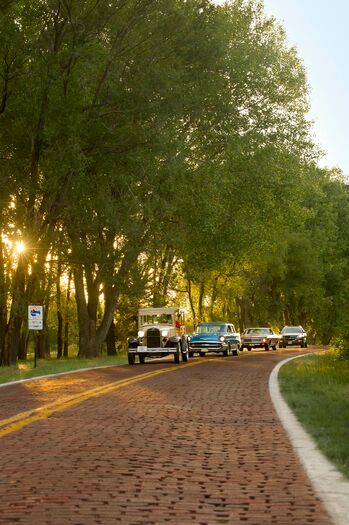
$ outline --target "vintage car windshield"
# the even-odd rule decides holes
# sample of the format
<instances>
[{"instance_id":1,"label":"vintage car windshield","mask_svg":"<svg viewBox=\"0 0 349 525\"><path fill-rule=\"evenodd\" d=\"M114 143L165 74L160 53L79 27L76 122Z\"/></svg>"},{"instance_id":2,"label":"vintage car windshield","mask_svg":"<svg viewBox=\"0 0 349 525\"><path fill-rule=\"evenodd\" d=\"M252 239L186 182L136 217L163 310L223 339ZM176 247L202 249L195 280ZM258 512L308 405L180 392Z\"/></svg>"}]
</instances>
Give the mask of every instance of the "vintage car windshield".
<instances>
[{"instance_id":1,"label":"vintage car windshield","mask_svg":"<svg viewBox=\"0 0 349 525\"><path fill-rule=\"evenodd\" d=\"M302 332L302 329L298 327L284 327L281 332L282 334L286 333L297 334Z\"/></svg>"},{"instance_id":2,"label":"vintage car windshield","mask_svg":"<svg viewBox=\"0 0 349 525\"><path fill-rule=\"evenodd\" d=\"M225 332L226 330L226 325L222 324L202 324L197 326L196 333L200 334L203 333L210 333Z\"/></svg>"},{"instance_id":3,"label":"vintage car windshield","mask_svg":"<svg viewBox=\"0 0 349 525\"><path fill-rule=\"evenodd\" d=\"M270 329L264 328L249 328L251 329L246 329L244 332L244 334L254 334L258 335L263 334L269 334L271 333Z\"/></svg>"},{"instance_id":4,"label":"vintage car windshield","mask_svg":"<svg viewBox=\"0 0 349 525\"><path fill-rule=\"evenodd\" d=\"M148 314L146 315L141 315L140 318L140 326L159 324L164 325L162 324L173 325L174 323L172 314Z\"/></svg>"}]
</instances>

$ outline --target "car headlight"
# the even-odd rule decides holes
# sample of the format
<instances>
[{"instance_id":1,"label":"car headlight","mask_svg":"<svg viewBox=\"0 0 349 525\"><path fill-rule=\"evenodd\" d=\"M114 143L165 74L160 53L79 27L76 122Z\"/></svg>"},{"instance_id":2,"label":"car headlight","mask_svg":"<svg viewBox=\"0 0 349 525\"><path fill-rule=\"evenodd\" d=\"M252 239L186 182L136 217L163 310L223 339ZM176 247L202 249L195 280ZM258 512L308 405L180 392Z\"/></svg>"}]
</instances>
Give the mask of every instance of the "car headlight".
<instances>
[{"instance_id":1,"label":"car headlight","mask_svg":"<svg viewBox=\"0 0 349 525\"><path fill-rule=\"evenodd\" d=\"M168 333L168 330L162 330L161 334L163 337L167 337Z\"/></svg>"},{"instance_id":2,"label":"car headlight","mask_svg":"<svg viewBox=\"0 0 349 525\"><path fill-rule=\"evenodd\" d=\"M138 337L144 337L144 331L140 330L139 332L138 330Z\"/></svg>"},{"instance_id":3,"label":"car headlight","mask_svg":"<svg viewBox=\"0 0 349 525\"><path fill-rule=\"evenodd\" d=\"M220 336L219 339L222 343L223 342L225 341L225 337L224 336Z\"/></svg>"},{"instance_id":4,"label":"car headlight","mask_svg":"<svg viewBox=\"0 0 349 525\"><path fill-rule=\"evenodd\" d=\"M266 343L267 340L265 338L261 341L264 343Z\"/></svg>"},{"instance_id":5,"label":"car headlight","mask_svg":"<svg viewBox=\"0 0 349 525\"><path fill-rule=\"evenodd\" d=\"M191 337L189 335L187 338L188 341L191 341Z\"/></svg>"}]
</instances>

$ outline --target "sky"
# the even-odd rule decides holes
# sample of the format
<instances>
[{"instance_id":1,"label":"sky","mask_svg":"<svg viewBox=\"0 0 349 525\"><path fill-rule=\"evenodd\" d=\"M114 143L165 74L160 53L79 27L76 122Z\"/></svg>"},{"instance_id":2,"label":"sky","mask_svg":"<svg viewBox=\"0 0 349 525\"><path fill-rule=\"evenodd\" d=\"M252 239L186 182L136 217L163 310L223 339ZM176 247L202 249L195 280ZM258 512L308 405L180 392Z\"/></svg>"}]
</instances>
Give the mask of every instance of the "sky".
<instances>
[{"instance_id":1,"label":"sky","mask_svg":"<svg viewBox=\"0 0 349 525\"><path fill-rule=\"evenodd\" d=\"M320 162L320 166L332 167L336 166L340 167L345 175L349 176L349 30L348 26L349 18L349 0L264 0L265 11L268 16L274 16L284 26L289 44L296 47L299 58L303 61L307 75L309 85L310 117L314 122L314 139L326 153ZM218 3L223 3L223 0L214 0Z\"/></svg>"},{"instance_id":2,"label":"sky","mask_svg":"<svg viewBox=\"0 0 349 525\"><path fill-rule=\"evenodd\" d=\"M307 74L310 90L311 118L314 122L315 139L327 153L319 164L323 166L339 166L345 175L349 175L349 33L348 29L349 13L349 0L264 0L265 10L268 15L272 15L280 21L286 31L289 43L297 47L298 55L303 61Z\"/></svg>"}]
</instances>

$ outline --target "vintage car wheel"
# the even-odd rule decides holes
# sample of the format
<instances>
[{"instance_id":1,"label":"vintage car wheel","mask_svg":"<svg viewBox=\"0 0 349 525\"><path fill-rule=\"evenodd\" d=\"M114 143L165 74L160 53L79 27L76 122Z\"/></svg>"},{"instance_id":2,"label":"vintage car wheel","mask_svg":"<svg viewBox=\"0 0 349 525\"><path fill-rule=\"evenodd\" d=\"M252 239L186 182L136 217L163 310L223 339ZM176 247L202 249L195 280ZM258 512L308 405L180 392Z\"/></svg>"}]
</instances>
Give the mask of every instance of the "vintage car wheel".
<instances>
[{"instance_id":1,"label":"vintage car wheel","mask_svg":"<svg viewBox=\"0 0 349 525\"><path fill-rule=\"evenodd\" d=\"M272 350L277 350L277 345L273 345L272 348Z\"/></svg>"},{"instance_id":2,"label":"vintage car wheel","mask_svg":"<svg viewBox=\"0 0 349 525\"><path fill-rule=\"evenodd\" d=\"M228 347L227 349L223 351L223 355L226 357L230 355L230 345L228 342Z\"/></svg>"},{"instance_id":3,"label":"vintage car wheel","mask_svg":"<svg viewBox=\"0 0 349 525\"><path fill-rule=\"evenodd\" d=\"M193 357L194 356L194 352L189 351L189 357Z\"/></svg>"},{"instance_id":4,"label":"vintage car wheel","mask_svg":"<svg viewBox=\"0 0 349 525\"><path fill-rule=\"evenodd\" d=\"M130 365L134 365L135 363L135 355L133 354L128 353L128 364Z\"/></svg>"},{"instance_id":5,"label":"vintage car wheel","mask_svg":"<svg viewBox=\"0 0 349 525\"><path fill-rule=\"evenodd\" d=\"M239 356L240 352L240 348L237 346L232 352L233 356Z\"/></svg>"},{"instance_id":6,"label":"vintage car wheel","mask_svg":"<svg viewBox=\"0 0 349 525\"><path fill-rule=\"evenodd\" d=\"M143 355L139 355L139 360L140 364L144 364L145 362L145 356Z\"/></svg>"},{"instance_id":7,"label":"vintage car wheel","mask_svg":"<svg viewBox=\"0 0 349 525\"><path fill-rule=\"evenodd\" d=\"M200 357L205 357L205 352L201 352L201 350L199 353Z\"/></svg>"},{"instance_id":8,"label":"vintage car wheel","mask_svg":"<svg viewBox=\"0 0 349 525\"><path fill-rule=\"evenodd\" d=\"M264 347L265 351L269 351L269 344L265 344Z\"/></svg>"},{"instance_id":9,"label":"vintage car wheel","mask_svg":"<svg viewBox=\"0 0 349 525\"><path fill-rule=\"evenodd\" d=\"M174 361L176 364L180 363L180 356L181 352L179 343L178 342L176 349L177 347L176 353L174 355Z\"/></svg>"},{"instance_id":10,"label":"vintage car wheel","mask_svg":"<svg viewBox=\"0 0 349 525\"><path fill-rule=\"evenodd\" d=\"M183 362L187 362L188 360L189 349L188 348L188 343L185 335L183 335L181 339L181 350L182 360Z\"/></svg>"},{"instance_id":11,"label":"vintage car wheel","mask_svg":"<svg viewBox=\"0 0 349 525\"><path fill-rule=\"evenodd\" d=\"M250 351L252 350L252 347L248 346L247 345L247 350Z\"/></svg>"}]
</instances>

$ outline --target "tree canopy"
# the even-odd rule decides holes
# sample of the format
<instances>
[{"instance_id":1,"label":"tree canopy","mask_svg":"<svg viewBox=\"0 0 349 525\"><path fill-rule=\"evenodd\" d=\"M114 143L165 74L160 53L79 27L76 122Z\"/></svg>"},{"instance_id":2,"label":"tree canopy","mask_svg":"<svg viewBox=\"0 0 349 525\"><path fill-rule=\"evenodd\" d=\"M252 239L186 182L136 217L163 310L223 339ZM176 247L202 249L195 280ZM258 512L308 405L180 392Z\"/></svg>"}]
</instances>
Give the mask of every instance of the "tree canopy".
<instances>
[{"instance_id":1,"label":"tree canopy","mask_svg":"<svg viewBox=\"0 0 349 525\"><path fill-rule=\"evenodd\" d=\"M107 342L108 352L115 352L115 335L121 342L131 327L137 306L183 304L192 322L228 316L241 327L257 322L279 326L286 322L306 325L315 337L327 342L345 327L348 296L347 233L348 197L346 184L337 171L317 168L320 152L313 140L308 116L308 89L305 70L294 48L288 45L283 28L265 15L260 0L233 0L220 7L207 0L53 0L2 2L0 17L0 161L1 178L0 295L0 362L6 365L26 356L28 340L26 313L28 304L44 304L45 329L36 340L40 357L47 355L56 335L61 347L63 320L73 339L78 338L80 356L98 356Z\"/></svg>"}]
</instances>

